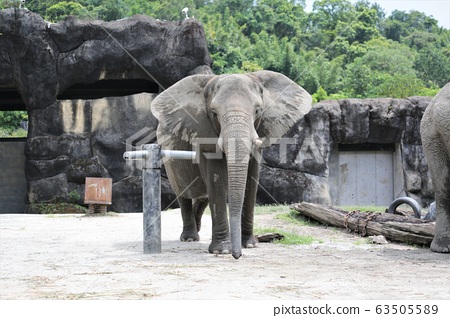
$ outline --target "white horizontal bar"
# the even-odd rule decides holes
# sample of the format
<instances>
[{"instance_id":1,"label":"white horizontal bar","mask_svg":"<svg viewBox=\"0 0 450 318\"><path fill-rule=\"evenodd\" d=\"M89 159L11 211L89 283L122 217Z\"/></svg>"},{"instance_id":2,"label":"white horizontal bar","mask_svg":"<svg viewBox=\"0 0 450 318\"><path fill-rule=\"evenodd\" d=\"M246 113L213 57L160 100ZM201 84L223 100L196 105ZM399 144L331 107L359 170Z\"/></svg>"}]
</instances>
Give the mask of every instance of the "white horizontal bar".
<instances>
[{"instance_id":1,"label":"white horizontal bar","mask_svg":"<svg viewBox=\"0 0 450 318\"><path fill-rule=\"evenodd\" d=\"M148 152L147 150L138 150L136 151L128 151L123 154L123 158L126 160L133 160L146 159Z\"/></svg>"},{"instance_id":2,"label":"white horizontal bar","mask_svg":"<svg viewBox=\"0 0 450 318\"><path fill-rule=\"evenodd\" d=\"M162 150L161 153L161 157L164 157L172 159L180 159L195 160L196 156L196 152L192 151L188 151L166 150ZM135 151L131 151L125 152L122 157L126 160L139 160L146 159L146 156L147 158L149 152L146 150L139 150Z\"/></svg>"},{"instance_id":3,"label":"white horizontal bar","mask_svg":"<svg viewBox=\"0 0 450 318\"><path fill-rule=\"evenodd\" d=\"M196 152L194 151L188 151L168 150L162 150L161 152L161 156L164 157L172 159L178 159L195 160L196 158Z\"/></svg>"}]
</instances>

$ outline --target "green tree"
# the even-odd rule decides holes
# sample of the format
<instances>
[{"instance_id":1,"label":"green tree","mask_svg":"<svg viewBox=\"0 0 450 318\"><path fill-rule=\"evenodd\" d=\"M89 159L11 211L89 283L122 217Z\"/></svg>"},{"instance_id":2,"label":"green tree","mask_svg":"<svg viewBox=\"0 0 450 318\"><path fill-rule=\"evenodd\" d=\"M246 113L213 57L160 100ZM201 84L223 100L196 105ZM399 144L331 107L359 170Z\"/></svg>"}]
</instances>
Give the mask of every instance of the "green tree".
<instances>
[{"instance_id":1,"label":"green tree","mask_svg":"<svg viewBox=\"0 0 450 318\"><path fill-rule=\"evenodd\" d=\"M316 93L315 92L312 96L314 104L315 103L319 102L328 98L328 94L327 93L323 88L324 87L320 86Z\"/></svg>"},{"instance_id":2,"label":"green tree","mask_svg":"<svg viewBox=\"0 0 450 318\"><path fill-rule=\"evenodd\" d=\"M128 10L128 15L139 14L145 14L157 19L171 21L180 21L185 18L185 14L182 12L183 8L188 7L188 17L194 17L199 18L199 13L196 8L196 1L192 0L184 0L182 1L176 0L156 1L140 0L122 0L125 2L125 6Z\"/></svg>"},{"instance_id":3,"label":"green tree","mask_svg":"<svg viewBox=\"0 0 450 318\"><path fill-rule=\"evenodd\" d=\"M418 58L416 60L414 66L417 72L419 78L420 78L431 87L443 87L446 83L450 82L450 54L446 55L444 50L440 50L436 48L432 47L427 47L419 52Z\"/></svg>"},{"instance_id":4,"label":"green tree","mask_svg":"<svg viewBox=\"0 0 450 318\"><path fill-rule=\"evenodd\" d=\"M385 74L383 80L371 93L376 96L381 96L397 98L404 98L416 95L424 86L423 82L419 79L415 77L411 77L407 75L397 74Z\"/></svg>"},{"instance_id":5,"label":"green tree","mask_svg":"<svg viewBox=\"0 0 450 318\"><path fill-rule=\"evenodd\" d=\"M61 20L70 15L74 15L80 17L85 17L89 16L85 8L80 4L76 2L71 1L69 2L63 1L55 4L50 7L46 10L46 19L47 19L53 22L57 22Z\"/></svg>"},{"instance_id":6,"label":"green tree","mask_svg":"<svg viewBox=\"0 0 450 318\"><path fill-rule=\"evenodd\" d=\"M105 21L111 21L120 19L125 17L127 10L124 0L103 0L99 6L95 9L98 18Z\"/></svg>"},{"instance_id":7,"label":"green tree","mask_svg":"<svg viewBox=\"0 0 450 318\"><path fill-rule=\"evenodd\" d=\"M373 82L371 75L371 68L364 64L362 58L357 58L354 62L348 65L346 69L346 73L344 78L345 84L345 90L349 96L358 97L366 97L368 92L372 90Z\"/></svg>"},{"instance_id":8,"label":"green tree","mask_svg":"<svg viewBox=\"0 0 450 318\"><path fill-rule=\"evenodd\" d=\"M249 35L252 33L260 33L262 30L275 35L280 39L286 37L290 39L297 36L300 36L301 31L306 28L307 15L304 9L305 5L304 1L271 0L260 0L255 2L255 4L252 8L251 14L247 15L251 18L244 22L247 27L244 34Z\"/></svg>"},{"instance_id":9,"label":"green tree","mask_svg":"<svg viewBox=\"0 0 450 318\"><path fill-rule=\"evenodd\" d=\"M9 134L18 129L22 121L26 121L28 118L27 112L23 111L0 111L0 127L3 131L8 133Z\"/></svg>"},{"instance_id":10,"label":"green tree","mask_svg":"<svg viewBox=\"0 0 450 318\"><path fill-rule=\"evenodd\" d=\"M405 46L390 40L372 40L367 43L368 51L362 56L355 59L355 61L347 66L346 87L352 93L357 96L364 97L386 96L391 97L403 97L424 86L423 82L416 76L416 72L414 68L414 63L417 53ZM397 83L396 91L394 89Z\"/></svg>"},{"instance_id":11,"label":"green tree","mask_svg":"<svg viewBox=\"0 0 450 318\"><path fill-rule=\"evenodd\" d=\"M356 18L356 10L349 0L319 0L314 2L313 6L313 10L310 16L310 19L313 33L318 33L322 40L324 42L319 45L324 47L331 43L341 32L345 31L348 26Z\"/></svg>"},{"instance_id":12,"label":"green tree","mask_svg":"<svg viewBox=\"0 0 450 318\"><path fill-rule=\"evenodd\" d=\"M370 5L368 1L359 1L356 5L356 12L357 17L355 21L351 26L354 31L354 36L353 41L349 41L351 44L354 40L360 43L364 43L372 39L380 36L380 33L378 27L380 23L380 17L382 14L377 6Z\"/></svg>"},{"instance_id":13,"label":"green tree","mask_svg":"<svg viewBox=\"0 0 450 318\"><path fill-rule=\"evenodd\" d=\"M20 4L18 0L0 0L0 10L3 9L15 7L19 7L19 3Z\"/></svg>"},{"instance_id":14,"label":"green tree","mask_svg":"<svg viewBox=\"0 0 450 318\"><path fill-rule=\"evenodd\" d=\"M214 62L213 67L213 71L217 73L228 73L238 71L242 66L242 62L249 60L245 55L245 51L250 45L249 39L243 35L242 31L244 27L239 25L231 14L227 8L222 16L219 12L213 15L208 15L203 17L203 22L207 38L209 51Z\"/></svg>"},{"instance_id":15,"label":"green tree","mask_svg":"<svg viewBox=\"0 0 450 318\"><path fill-rule=\"evenodd\" d=\"M450 30L439 28L435 19L417 11L395 11L387 17L382 7L367 0L360 0L355 3L347 0L315 0L312 13L305 13L305 0L103 0L27 0L26 6L46 19L55 22L71 15L89 19L115 20L137 14L145 14L156 19L171 21L182 21L186 16L181 12L184 7L189 7L189 17L194 17L204 25L209 53L213 60L214 73L246 72L264 69L278 71L293 79L312 93L325 91L329 98L350 97L403 96L414 92L429 95L450 80ZM10 0L0 0L0 6L11 5Z\"/></svg>"},{"instance_id":16,"label":"green tree","mask_svg":"<svg viewBox=\"0 0 450 318\"><path fill-rule=\"evenodd\" d=\"M433 18L428 16L424 13L414 10L412 10L409 12L397 10L394 10L390 16L385 20L383 25L385 37L392 40L402 43L404 38L412 33L417 31L421 31L425 32L432 33L438 32L437 20Z\"/></svg>"}]
</instances>

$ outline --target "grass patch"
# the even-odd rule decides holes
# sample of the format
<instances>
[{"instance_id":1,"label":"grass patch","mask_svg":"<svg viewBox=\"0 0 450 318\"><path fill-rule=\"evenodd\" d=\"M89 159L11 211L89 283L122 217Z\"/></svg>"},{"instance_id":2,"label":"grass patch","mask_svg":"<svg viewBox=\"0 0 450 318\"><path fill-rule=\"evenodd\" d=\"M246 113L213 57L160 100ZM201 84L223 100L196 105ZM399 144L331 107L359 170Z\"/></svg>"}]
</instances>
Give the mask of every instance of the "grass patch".
<instances>
[{"instance_id":1,"label":"grass patch","mask_svg":"<svg viewBox=\"0 0 450 318\"><path fill-rule=\"evenodd\" d=\"M68 203L34 203L30 205L28 213L37 214L83 214L87 213L88 209L82 206L76 204Z\"/></svg>"},{"instance_id":2,"label":"grass patch","mask_svg":"<svg viewBox=\"0 0 450 318\"><path fill-rule=\"evenodd\" d=\"M339 206L339 208L345 211L352 211L356 210L362 212L376 212L383 213L386 211L387 207L383 206Z\"/></svg>"},{"instance_id":3,"label":"grass patch","mask_svg":"<svg viewBox=\"0 0 450 318\"><path fill-rule=\"evenodd\" d=\"M269 214L278 212L282 213L281 212L287 213L291 210L289 206L287 205L263 205L261 206L255 206L255 208L254 213L257 214L263 215L264 214Z\"/></svg>"},{"instance_id":4,"label":"grass patch","mask_svg":"<svg viewBox=\"0 0 450 318\"><path fill-rule=\"evenodd\" d=\"M367 237L363 237L365 238L362 238L358 240L353 243L354 245L359 246L368 244L372 244L371 239Z\"/></svg>"},{"instance_id":5,"label":"grass patch","mask_svg":"<svg viewBox=\"0 0 450 318\"><path fill-rule=\"evenodd\" d=\"M310 219L300 215L300 214L293 210L289 210L287 213L283 213L275 216L276 220L277 219L283 220L295 225L302 226L315 226L320 224Z\"/></svg>"},{"instance_id":6,"label":"grass patch","mask_svg":"<svg viewBox=\"0 0 450 318\"><path fill-rule=\"evenodd\" d=\"M316 241L313 237L309 236L305 236L299 235L295 233L290 232L282 231L276 228L256 228L255 227L254 232L257 236L259 234L274 233L278 233L284 236L284 238L283 239L274 241L274 243L286 245L309 245Z\"/></svg>"},{"instance_id":7,"label":"grass patch","mask_svg":"<svg viewBox=\"0 0 450 318\"><path fill-rule=\"evenodd\" d=\"M120 213L114 212L110 211L112 212L100 213L87 213L83 216L86 217L103 217L107 216L112 217L116 217L120 215Z\"/></svg>"},{"instance_id":8,"label":"grass patch","mask_svg":"<svg viewBox=\"0 0 450 318\"><path fill-rule=\"evenodd\" d=\"M254 211L255 215L259 215L270 214L278 212L281 213L289 213L291 210L289 206L290 205L263 205L261 206L256 206L254 207ZM205 208L204 213L204 215L211 215L211 211L210 210L209 205ZM168 209L168 211L170 210L172 209Z\"/></svg>"},{"instance_id":9,"label":"grass patch","mask_svg":"<svg viewBox=\"0 0 450 318\"><path fill-rule=\"evenodd\" d=\"M340 206L339 208L345 211L349 212L355 210L362 212L368 212L383 213L387 212L388 207L386 206ZM404 212L408 212L412 213L413 211L412 207L407 204L403 204L399 205L396 210L399 211ZM422 209L425 213L428 212L428 209Z\"/></svg>"}]
</instances>

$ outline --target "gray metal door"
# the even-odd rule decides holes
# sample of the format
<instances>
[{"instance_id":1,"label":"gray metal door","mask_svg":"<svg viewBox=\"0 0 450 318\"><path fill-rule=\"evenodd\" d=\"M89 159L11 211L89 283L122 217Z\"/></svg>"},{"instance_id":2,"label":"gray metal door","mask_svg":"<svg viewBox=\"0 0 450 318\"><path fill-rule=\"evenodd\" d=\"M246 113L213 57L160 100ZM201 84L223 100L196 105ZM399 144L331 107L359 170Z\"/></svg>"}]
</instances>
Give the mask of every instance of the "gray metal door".
<instances>
[{"instance_id":1,"label":"gray metal door","mask_svg":"<svg viewBox=\"0 0 450 318\"><path fill-rule=\"evenodd\" d=\"M381 206L387 206L392 202L394 195L394 180L393 153L386 151L350 151L339 153L339 205L355 205L366 206L370 205Z\"/></svg>"},{"instance_id":2,"label":"gray metal door","mask_svg":"<svg viewBox=\"0 0 450 318\"><path fill-rule=\"evenodd\" d=\"M24 213L26 208L26 203L27 183L25 173L25 156L24 154L25 140L8 140L2 139L0 142L0 213Z\"/></svg>"}]
</instances>

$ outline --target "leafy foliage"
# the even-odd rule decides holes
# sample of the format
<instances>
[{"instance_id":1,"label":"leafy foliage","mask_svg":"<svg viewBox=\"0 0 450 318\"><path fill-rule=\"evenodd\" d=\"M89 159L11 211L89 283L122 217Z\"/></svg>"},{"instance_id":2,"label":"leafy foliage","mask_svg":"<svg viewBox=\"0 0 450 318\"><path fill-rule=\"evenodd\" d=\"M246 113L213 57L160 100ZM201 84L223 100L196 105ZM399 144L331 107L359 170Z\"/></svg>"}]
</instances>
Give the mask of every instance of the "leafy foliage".
<instances>
[{"instance_id":1,"label":"leafy foliage","mask_svg":"<svg viewBox=\"0 0 450 318\"><path fill-rule=\"evenodd\" d=\"M301 0L141 0L80 0L76 1L42 0L27 0L26 7L53 22L63 19L68 15L75 15L85 19L115 20L137 14L145 14L162 20L179 21L185 18L182 8L189 7L188 15L200 21L204 25L209 51L214 62L213 71L217 73L246 72L265 69L281 72L300 84L318 100L334 98L359 97L403 97L421 94L432 95L450 80L450 31L439 27L435 19L419 11L395 11L387 18L382 6L363 0L353 3L347 0L318 0L314 2L312 12L305 12L305 1ZM5 8L16 0L0 0L0 4Z\"/></svg>"},{"instance_id":2,"label":"leafy foliage","mask_svg":"<svg viewBox=\"0 0 450 318\"><path fill-rule=\"evenodd\" d=\"M29 117L25 111L0 111L0 138L5 137L26 137L27 131L23 129L19 128L22 121L26 121Z\"/></svg>"}]
</instances>

